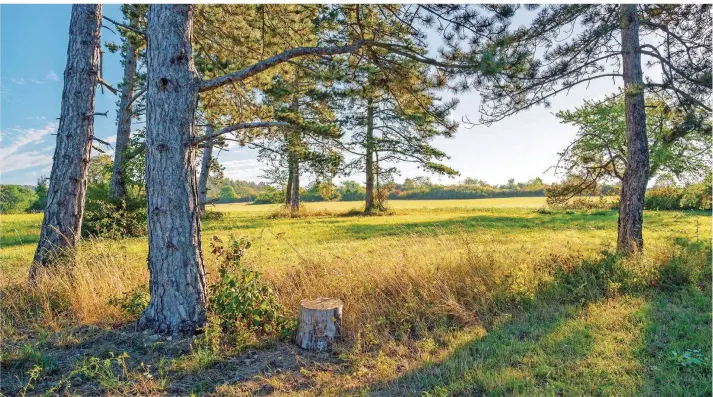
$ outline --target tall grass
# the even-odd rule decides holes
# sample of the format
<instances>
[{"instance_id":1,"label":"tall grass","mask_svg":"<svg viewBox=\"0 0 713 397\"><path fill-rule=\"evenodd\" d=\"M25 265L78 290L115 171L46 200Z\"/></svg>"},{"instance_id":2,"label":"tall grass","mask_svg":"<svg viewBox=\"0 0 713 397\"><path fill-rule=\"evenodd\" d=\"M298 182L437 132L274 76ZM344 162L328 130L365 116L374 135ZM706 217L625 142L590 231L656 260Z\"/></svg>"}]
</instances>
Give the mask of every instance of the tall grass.
<instances>
[{"instance_id":1,"label":"tall grass","mask_svg":"<svg viewBox=\"0 0 713 397\"><path fill-rule=\"evenodd\" d=\"M690 251L672 242L647 247L647 255L623 261L602 253L603 247L577 246L566 238L553 238L546 244L525 244L518 250L496 243L491 236L465 231L443 234L435 230L431 235L406 237L383 245L374 244L368 255L323 251L315 247L303 251L292 245L296 255L291 262L264 263L261 242L253 245L249 259L278 293L280 302L296 316L300 299L327 296L340 298L345 303L343 320L346 340L350 342L369 340L380 341L407 341L425 337L433 330L477 324L488 325L501 313L525 305L539 295L555 281L574 274L570 290L559 291L559 295L588 297L601 293L602 285L586 281L590 274L599 274L605 261L613 261L618 273L603 281L607 290L614 293L623 286L630 289L661 283L658 278L662 266L675 260L680 268L666 269L694 283L706 269L707 251ZM48 270L37 285L29 286L24 283L13 283L2 287L0 308L10 329L59 328L65 325L89 324L110 325L129 322L136 319L110 303L111 299L145 287L149 281L146 263L137 260L116 241L96 239L81 245L75 264ZM207 263L209 279L215 274L215 261L209 257ZM272 244L291 244L281 235L272 235Z\"/></svg>"}]
</instances>

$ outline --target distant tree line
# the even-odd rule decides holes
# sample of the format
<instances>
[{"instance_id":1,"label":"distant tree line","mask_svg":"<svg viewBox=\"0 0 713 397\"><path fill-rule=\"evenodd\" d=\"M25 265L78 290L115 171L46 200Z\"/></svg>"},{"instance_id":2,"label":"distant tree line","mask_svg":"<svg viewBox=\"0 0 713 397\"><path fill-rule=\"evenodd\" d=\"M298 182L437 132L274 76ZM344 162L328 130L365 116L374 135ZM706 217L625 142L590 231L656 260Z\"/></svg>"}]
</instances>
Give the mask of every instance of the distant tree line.
<instances>
[{"instance_id":1,"label":"distant tree line","mask_svg":"<svg viewBox=\"0 0 713 397\"><path fill-rule=\"evenodd\" d=\"M43 210L46 204L48 184L45 178L40 178L34 188L32 187L20 185L0 185L0 213L6 214L13 213L38 212Z\"/></svg>"}]
</instances>

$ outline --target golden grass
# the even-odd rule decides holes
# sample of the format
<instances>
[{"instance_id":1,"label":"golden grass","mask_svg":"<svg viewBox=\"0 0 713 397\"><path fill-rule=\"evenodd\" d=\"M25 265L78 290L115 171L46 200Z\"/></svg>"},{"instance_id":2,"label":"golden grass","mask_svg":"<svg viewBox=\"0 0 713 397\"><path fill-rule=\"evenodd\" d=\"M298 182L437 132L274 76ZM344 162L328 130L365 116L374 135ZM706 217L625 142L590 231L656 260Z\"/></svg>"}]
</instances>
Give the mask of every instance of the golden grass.
<instances>
[{"instance_id":1,"label":"golden grass","mask_svg":"<svg viewBox=\"0 0 713 397\"><path fill-rule=\"evenodd\" d=\"M345 304L343 317L346 341L339 349L354 367L351 381L325 370L313 374L321 390L340 390L391 381L408 369L413 371L432 361L444 360L467 340L483 338L490 329L499 327L504 318L530 304L537 306L551 287L557 285L560 270L575 271L585 263L605 261L604 251L612 250L616 231L616 213L611 211L557 211L545 214L533 211L544 203L544 198L415 202L398 200L389 204L395 215L379 217L354 217L332 216L355 208L356 203L308 203L305 207L320 217L269 219L276 206L226 205L217 207L226 214L225 218L204 223L204 250L209 283L215 278L217 262L207 251L209 236L248 235L254 242L245 259L276 289L281 303L294 315L301 299L327 296L340 298ZM74 266L50 273L37 287L28 287L24 279L34 243L24 243L2 248L3 272L0 307L4 315L3 337L13 339L26 337L36 331L89 325L112 326L133 320L109 302L110 298L147 286L146 239L107 240L95 239L82 242ZM691 212L647 212L645 229L646 255L621 263L631 284L645 287L655 280L661 266L678 257L698 268L706 267L710 248L690 255L676 239L692 243L711 240L710 214ZM593 306L583 320L572 320L576 326L602 318L608 308ZM10 221L3 219L3 232L26 220L20 216ZM603 351L591 364L599 369L612 351ZM289 386L290 379L274 378L276 390ZM623 341L637 337L634 331L619 330ZM625 373L640 371L637 363L626 362ZM615 296L620 285L607 285L607 291ZM552 337L556 345L563 336L555 332ZM526 376L525 371L503 376ZM628 377L621 382L636 382ZM577 372L573 365L567 373Z\"/></svg>"},{"instance_id":2,"label":"golden grass","mask_svg":"<svg viewBox=\"0 0 713 397\"><path fill-rule=\"evenodd\" d=\"M612 248L613 230L588 227L582 230L566 225L585 215L562 215L548 226L552 216L519 209L515 212L493 209L495 203L506 209L514 205L540 205L541 198L517 198L513 199L436 201L427 202L393 201L396 216L358 218L330 217L323 211L342 211L354 203L308 203L307 210L323 215L318 219L269 219L270 206L230 205L218 207L234 216L218 221L221 230L214 230L209 222L203 233L206 240L213 234L224 236L233 233L250 235L254 243L247 258L277 290L284 305L294 312L303 298L322 296L340 297L345 303L345 325L350 338L371 325L388 323L389 333L404 323L415 328L399 330L402 334L434 328L444 318L466 324L487 320L494 297L533 294L540 283L545 282L557 266L601 258L601 250ZM145 239L110 240L95 239L82 242L74 266L52 272L38 288L25 289L24 277L33 244L3 248L3 261L17 264L3 281L3 310L15 323L46 324L57 328L58 316L73 324L111 324L125 320L120 311L107 303L112 296L119 296L147 284ZM662 230L648 230L647 259L661 262L671 255L672 238ZM693 225L694 217L686 217L674 222L680 227L710 235L710 223ZM656 229L664 229L676 213L657 215ZM209 280L214 277L216 261L207 253L206 262ZM256 223L244 230L239 224L246 219ZM589 215L593 222L601 221L598 216ZM418 318L418 324L411 324L412 318ZM5 219L4 228L13 223Z\"/></svg>"}]
</instances>

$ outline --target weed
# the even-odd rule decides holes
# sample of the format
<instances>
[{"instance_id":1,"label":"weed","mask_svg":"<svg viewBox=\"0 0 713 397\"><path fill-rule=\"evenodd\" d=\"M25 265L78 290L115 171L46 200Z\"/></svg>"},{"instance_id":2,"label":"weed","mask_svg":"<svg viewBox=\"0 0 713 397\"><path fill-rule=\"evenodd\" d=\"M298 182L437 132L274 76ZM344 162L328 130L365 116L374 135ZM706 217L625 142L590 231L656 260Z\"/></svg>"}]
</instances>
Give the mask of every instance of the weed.
<instances>
[{"instance_id":1,"label":"weed","mask_svg":"<svg viewBox=\"0 0 713 397\"><path fill-rule=\"evenodd\" d=\"M219 276L218 281L210 286L210 308L213 314L217 316L223 329L227 331L234 330L239 322L248 328L258 330L268 334L274 333L286 335L293 331L293 321L284 316L284 310L278 301L275 293L272 288L261 280L261 273L246 267L242 261L245 252L251 245L250 241L245 237L239 239L231 238L228 248L224 248L222 242L218 237L214 236L211 242L212 253L223 260L218 270Z\"/></svg>"},{"instance_id":2,"label":"weed","mask_svg":"<svg viewBox=\"0 0 713 397\"><path fill-rule=\"evenodd\" d=\"M82 376L88 379L96 381L105 389L111 391L117 391L121 387L126 385L127 373L126 359L129 355L125 352L117 356L113 352L109 352L109 357L104 359L92 356L84 359L71 371L70 376Z\"/></svg>"},{"instance_id":3,"label":"weed","mask_svg":"<svg viewBox=\"0 0 713 397\"><path fill-rule=\"evenodd\" d=\"M675 350L671 352L671 361L672 361L682 368L695 367L699 367L704 365L704 357L700 350L696 349L693 350L687 349L685 351L681 352Z\"/></svg>"},{"instance_id":4,"label":"weed","mask_svg":"<svg viewBox=\"0 0 713 397\"><path fill-rule=\"evenodd\" d=\"M108 304L115 307L119 307L123 312L130 316L136 317L142 313L148 305L149 301L149 293L145 287L138 287L124 293L120 296L113 296L108 300Z\"/></svg>"}]
</instances>

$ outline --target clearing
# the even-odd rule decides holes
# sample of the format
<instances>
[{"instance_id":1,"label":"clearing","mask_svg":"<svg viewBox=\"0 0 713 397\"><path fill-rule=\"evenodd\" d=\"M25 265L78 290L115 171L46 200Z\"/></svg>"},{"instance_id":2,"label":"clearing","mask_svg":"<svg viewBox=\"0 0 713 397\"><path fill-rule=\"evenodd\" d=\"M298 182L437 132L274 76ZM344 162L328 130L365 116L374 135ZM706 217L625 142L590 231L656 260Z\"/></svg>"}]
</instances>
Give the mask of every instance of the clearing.
<instances>
[{"instance_id":1,"label":"clearing","mask_svg":"<svg viewBox=\"0 0 713 397\"><path fill-rule=\"evenodd\" d=\"M73 270L31 289L24 282L38 237L42 214L2 215L0 258L3 338L1 391L5 395L79 394L84 395L416 395L420 396L519 395L709 395L711 391L711 213L699 211L645 212L645 256L624 260L611 255L615 245L617 213L609 210L569 211L545 209L544 198L389 202L390 216L344 216L361 202L306 203L308 217L274 218L277 206L236 204L216 206L225 216L204 222L202 236L209 282L216 282L218 262L209 249L211 237L248 236L252 242L245 259L276 291L289 314L296 315L300 299L331 295L344 301L345 340L330 353L305 353L285 339L260 337L248 332L228 336L212 331L195 338L178 340L135 332L132 326L144 302L147 279L145 238L114 240L96 238L82 241ZM119 297L124 306L109 303Z\"/></svg>"}]
</instances>

